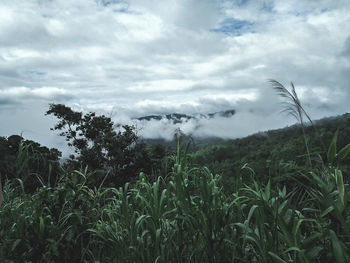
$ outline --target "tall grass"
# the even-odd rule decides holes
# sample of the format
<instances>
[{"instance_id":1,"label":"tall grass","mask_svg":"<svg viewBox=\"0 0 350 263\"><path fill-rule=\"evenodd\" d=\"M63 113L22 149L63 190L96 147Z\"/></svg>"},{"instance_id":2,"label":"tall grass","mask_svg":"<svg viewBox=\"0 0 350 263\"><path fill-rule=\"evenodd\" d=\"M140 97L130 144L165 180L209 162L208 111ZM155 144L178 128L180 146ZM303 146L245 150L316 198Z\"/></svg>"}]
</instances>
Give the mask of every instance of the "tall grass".
<instances>
[{"instance_id":1,"label":"tall grass","mask_svg":"<svg viewBox=\"0 0 350 263\"><path fill-rule=\"evenodd\" d=\"M27 194L24 190L18 191L20 187L17 182L7 182L4 186L4 202L0 209L0 262L241 262L349 262L350 232L349 224L350 220L349 187L336 163L332 162L336 159L341 162L343 156L349 153L349 146L337 152L335 138L329 148L329 164L302 171L296 167L290 167L290 172L297 173L300 179L292 189L288 189L282 175L277 183L271 179L265 184L259 181L248 165L243 168L250 173L252 181L237 180L233 194L228 195L223 191L222 178L205 167L193 167L185 150L180 148L172 158L173 162L170 172L154 179L142 172L135 183L128 183L118 189L114 188L89 188L87 182L93 174L86 171L62 171L62 178L55 186L45 185L32 195ZM297 197L303 192L303 198Z\"/></svg>"},{"instance_id":2,"label":"tall grass","mask_svg":"<svg viewBox=\"0 0 350 263\"><path fill-rule=\"evenodd\" d=\"M0 174L0 207L2 205L3 201L3 196L2 183L2 179Z\"/></svg>"},{"instance_id":3,"label":"tall grass","mask_svg":"<svg viewBox=\"0 0 350 263\"><path fill-rule=\"evenodd\" d=\"M293 116L300 124L304 140L305 146L310 167L312 166L311 161L311 157L308 143L305 131L305 127L304 116L312 125L313 123L311 119L303 107L300 100L298 96L293 82L291 82L291 90L289 91L284 85L277 81L271 79L269 81L277 93L283 100L282 104L284 109L281 111Z\"/></svg>"}]
</instances>

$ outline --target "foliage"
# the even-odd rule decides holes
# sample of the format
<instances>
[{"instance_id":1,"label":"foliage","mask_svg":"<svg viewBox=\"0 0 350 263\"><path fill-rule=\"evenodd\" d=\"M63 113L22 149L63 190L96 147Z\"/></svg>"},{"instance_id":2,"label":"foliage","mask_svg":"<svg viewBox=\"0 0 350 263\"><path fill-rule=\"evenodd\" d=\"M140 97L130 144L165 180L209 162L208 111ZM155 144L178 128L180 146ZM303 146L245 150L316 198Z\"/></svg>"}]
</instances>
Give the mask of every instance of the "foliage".
<instances>
[{"instance_id":1,"label":"foliage","mask_svg":"<svg viewBox=\"0 0 350 263\"><path fill-rule=\"evenodd\" d=\"M244 176L244 181L249 183L250 177L240 169L246 162L255 171L256 175L255 179L266 184L269 178L274 181L278 181L283 177L284 182L288 176L291 185L295 180L295 168L306 172L311 170L306 157L304 139L300 132L300 126L294 125L289 127L281 129L258 133L244 138L232 140L227 142L210 146L200 150L192 154L195 165L200 166L207 166L212 172L221 174L224 182L224 188L225 192L232 193L233 186L238 177ZM349 150L347 144L350 140L350 114L345 114L341 116L325 119L318 121L314 121L314 127L310 126L305 126L305 131L309 146L312 164L314 169L327 163L327 151L323 145L330 144L336 131L338 130L337 145L341 150L344 147ZM338 166L343 172L346 178L350 176L350 160L349 156L344 156Z\"/></svg>"},{"instance_id":2,"label":"foliage","mask_svg":"<svg viewBox=\"0 0 350 263\"><path fill-rule=\"evenodd\" d=\"M20 195L16 194L16 187L14 183L7 183L4 187L4 203L1 208L0 213L1 220L0 221L1 243L0 256L1 262L79 262L89 241L89 236L87 230L98 218L100 212L99 207L104 205L106 193L96 190L92 190L86 186L86 178L90 175L76 171L72 172L65 172L61 180L56 187L43 186L38 192L33 195L29 195L22 192Z\"/></svg>"},{"instance_id":3,"label":"foliage","mask_svg":"<svg viewBox=\"0 0 350 263\"><path fill-rule=\"evenodd\" d=\"M207 148L190 155L189 150L190 146L179 129L175 134L176 152L171 155L160 145L146 147L138 141L133 127L125 126L123 131L115 132L110 118L77 112L61 104L52 104L47 114L52 114L60 120L53 129L59 131L75 149L75 155L65 167L58 165L59 152L25 140L18 135L0 139L0 172L5 175L2 205L0 202L0 262L252 262L321 262L350 262L350 189L348 181L350 146L350 115L344 115L343 118L303 127L303 136L298 135L296 126L279 131L271 131ZM292 86L291 98L293 103L300 103ZM328 151L318 144L318 139L329 144ZM307 140L307 155L301 150ZM279 86L279 91L285 94L286 90Z\"/></svg>"},{"instance_id":4,"label":"foliage","mask_svg":"<svg viewBox=\"0 0 350 263\"><path fill-rule=\"evenodd\" d=\"M235 181L233 192L228 194L223 191L223 177L213 174L207 167L194 167L185 148L179 148L175 155L169 157L173 162L170 172L151 181L146 173L141 173L136 181L119 188L105 188L101 185L90 188L86 183L93 174L87 170L83 171L62 171L62 178L55 187L44 186L32 196L20 191L21 187L7 181L4 187L4 202L0 209L0 258L2 262L197 262L349 262L350 230L350 189L340 168L341 163L326 162L326 166L320 163L317 167L301 169L297 166L290 166L297 180L293 188L289 189L285 185L289 177L283 178L278 181L268 179L266 183L261 183L253 169L246 165L241 168L242 179ZM333 139L328 150L330 160L341 153L332 150L337 141Z\"/></svg>"},{"instance_id":5,"label":"foliage","mask_svg":"<svg viewBox=\"0 0 350 263\"><path fill-rule=\"evenodd\" d=\"M286 88L279 82L275 80L270 80L270 82L280 97L284 99L283 105L284 103L284 110L281 112L286 112L291 115L294 116L299 123L302 131L305 145L307 153L307 156L310 167L311 165L311 158L307 139L305 131L304 116L308 119L312 126L314 124L313 123L311 119L304 109L299 99L296 91L293 82L291 82L291 91L290 91Z\"/></svg>"},{"instance_id":6,"label":"foliage","mask_svg":"<svg viewBox=\"0 0 350 263\"><path fill-rule=\"evenodd\" d=\"M59 119L59 120L52 130L59 130L61 136L65 136L69 146L74 147L76 155L71 155L70 166L74 168L84 167L88 167L90 171L95 171L99 170L108 171L109 175L105 183L112 185L122 185L126 182L132 180L139 172L143 171L147 172L151 170L148 160L148 156L142 144L138 144L138 138L135 132L135 127L126 125L122 126L123 131L116 132L114 129L114 124L110 118L103 115L99 116L92 112L85 114L81 112L77 112L62 104L51 104L49 109L46 114L53 115ZM99 184L105 178L96 176L92 184Z\"/></svg>"},{"instance_id":7,"label":"foliage","mask_svg":"<svg viewBox=\"0 0 350 263\"><path fill-rule=\"evenodd\" d=\"M2 180L9 180L19 178L23 181L26 191L31 193L44 184L54 185L58 179L59 169L59 158L62 154L57 149L53 148L50 149L30 140L26 140L18 135L12 135L7 138L3 137L0 137L0 174Z\"/></svg>"}]
</instances>

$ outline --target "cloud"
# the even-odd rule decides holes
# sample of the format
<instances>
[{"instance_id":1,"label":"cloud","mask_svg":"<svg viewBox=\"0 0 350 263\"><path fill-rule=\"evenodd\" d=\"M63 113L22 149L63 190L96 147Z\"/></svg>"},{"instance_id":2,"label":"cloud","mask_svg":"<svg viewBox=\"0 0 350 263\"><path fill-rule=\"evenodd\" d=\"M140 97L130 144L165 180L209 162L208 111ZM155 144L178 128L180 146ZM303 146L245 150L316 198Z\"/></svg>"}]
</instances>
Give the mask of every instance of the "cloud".
<instances>
[{"instance_id":1,"label":"cloud","mask_svg":"<svg viewBox=\"0 0 350 263\"><path fill-rule=\"evenodd\" d=\"M9 1L0 3L0 107L3 116L16 112L17 123L11 126L14 132L29 124L25 121L28 117L23 109L36 108L32 113L45 112L49 103L56 102L65 103L77 109L112 114L117 122L131 122L132 118L153 114L180 112L188 114L213 112L236 108L237 113L230 122L220 119L198 123L189 122L181 128L189 132L195 131L202 136L211 134L224 137L237 136L264 129L283 126L294 121L276 114L279 110L278 97L274 94L266 80L272 78L282 82L288 87L290 80L294 82L305 106L315 118L348 112L349 88L349 54L350 2L346 0L294 1L261 0L257 1L195 0L165 1L123 0L78 0L73 2L62 0L29 0L25 1ZM166 137L177 125L153 123L142 129L146 137L160 133ZM48 130L48 126L42 122L43 126L37 125L33 129ZM1 127L0 134L8 134L12 130Z\"/></svg>"},{"instance_id":2,"label":"cloud","mask_svg":"<svg viewBox=\"0 0 350 263\"><path fill-rule=\"evenodd\" d=\"M12 105L17 107L20 105L25 105L29 103L35 103L39 101L52 102L60 103L61 102L67 102L73 99L72 94L66 90L61 88L49 87L45 87L35 88L31 89L26 87L13 87L6 89L1 89L0 92L1 104L8 105Z\"/></svg>"},{"instance_id":3,"label":"cloud","mask_svg":"<svg viewBox=\"0 0 350 263\"><path fill-rule=\"evenodd\" d=\"M343 50L341 51L341 55L342 55L347 58L350 59L350 36L348 36L345 41L343 46Z\"/></svg>"},{"instance_id":4,"label":"cloud","mask_svg":"<svg viewBox=\"0 0 350 263\"><path fill-rule=\"evenodd\" d=\"M225 117L217 114L210 118L203 116L203 113L207 114L210 112L205 112L195 115L196 118L183 118L181 122L174 121L173 119L168 119L164 118L160 120L152 119L148 121L144 120L140 121L136 120L131 120L126 124L133 124L138 128L141 135L146 138L162 138L171 140L175 131L179 129L186 134L189 134L195 137L206 137L235 138L248 135L257 132L292 124L294 122L279 113L280 110L277 97L271 100L259 99L253 104L248 100L243 99L233 103L231 101L222 99L218 100L213 100L207 99L205 102L206 105L211 105L205 109L237 109L234 115ZM179 111L183 113L189 111ZM115 119L117 122L122 120Z\"/></svg>"},{"instance_id":5,"label":"cloud","mask_svg":"<svg viewBox=\"0 0 350 263\"><path fill-rule=\"evenodd\" d=\"M18 102L16 100L9 98L0 98L0 109L3 109L9 107L18 105Z\"/></svg>"}]
</instances>

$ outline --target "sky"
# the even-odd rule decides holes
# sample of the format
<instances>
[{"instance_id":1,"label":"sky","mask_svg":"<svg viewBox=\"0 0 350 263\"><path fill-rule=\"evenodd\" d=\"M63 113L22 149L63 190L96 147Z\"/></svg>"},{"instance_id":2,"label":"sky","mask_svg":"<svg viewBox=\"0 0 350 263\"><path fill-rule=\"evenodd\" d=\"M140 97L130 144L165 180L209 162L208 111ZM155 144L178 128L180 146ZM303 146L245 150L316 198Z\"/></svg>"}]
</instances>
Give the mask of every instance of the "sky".
<instances>
[{"instance_id":1,"label":"sky","mask_svg":"<svg viewBox=\"0 0 350 263\"><path fill-rule=\"evenodd\" d=\"M267 80L274 78L289 88L292 81L306 110L313 119L349 112L350 85L350 0L231 0L62 0L0 0L0 136L20 134L50 147L63 147L65 141L50 129L57 120L45 115L50 103L62 103L79 111L110 115L116 123L137 125L139 135L149 138L171 138L175 129L179 128L196 136L218 136L224 138L236 138L256 132L283 127L296 122L292 117L281 114L280 100ZM187 114L211 113L235 108L236 114L231 118L221 118L190 120L178 125L169 121L138 122L134 118L152 114L182 113Z\"/></svg>"}]
</instances>

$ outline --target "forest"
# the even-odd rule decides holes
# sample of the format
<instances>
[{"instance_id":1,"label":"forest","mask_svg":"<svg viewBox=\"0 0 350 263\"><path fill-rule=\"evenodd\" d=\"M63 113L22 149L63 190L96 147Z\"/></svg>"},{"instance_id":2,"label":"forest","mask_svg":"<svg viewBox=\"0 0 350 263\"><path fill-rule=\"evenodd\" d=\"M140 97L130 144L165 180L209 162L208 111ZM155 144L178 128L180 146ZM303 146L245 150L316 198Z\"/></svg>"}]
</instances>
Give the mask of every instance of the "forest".
<instances>
[{"instance_id":1,"label":"forest","mask_svg":"<svg viewBox=\"0 0 350 263\"><path fill-rule=\"evenodd\" d=\"M64 137L74 153L64 162L60 161L61 153L56 149L51 149L17 135L0 138L0 173L1 177L0 212L0 262L267 262L350 262L350 190L349 185L350 113L305 124L301 118L299 124L281 129L262 132L243 138L221 142L199 149L179 131L174 135L173 148L167 148L159 144L145 145L135 132L135 127L126 125L116 132L112 120L104 115L99 116L92 112L84 114L61 104L51 104L46 114L56 116L58 121L52 129Z\"/></svg>"}]
</instances>

